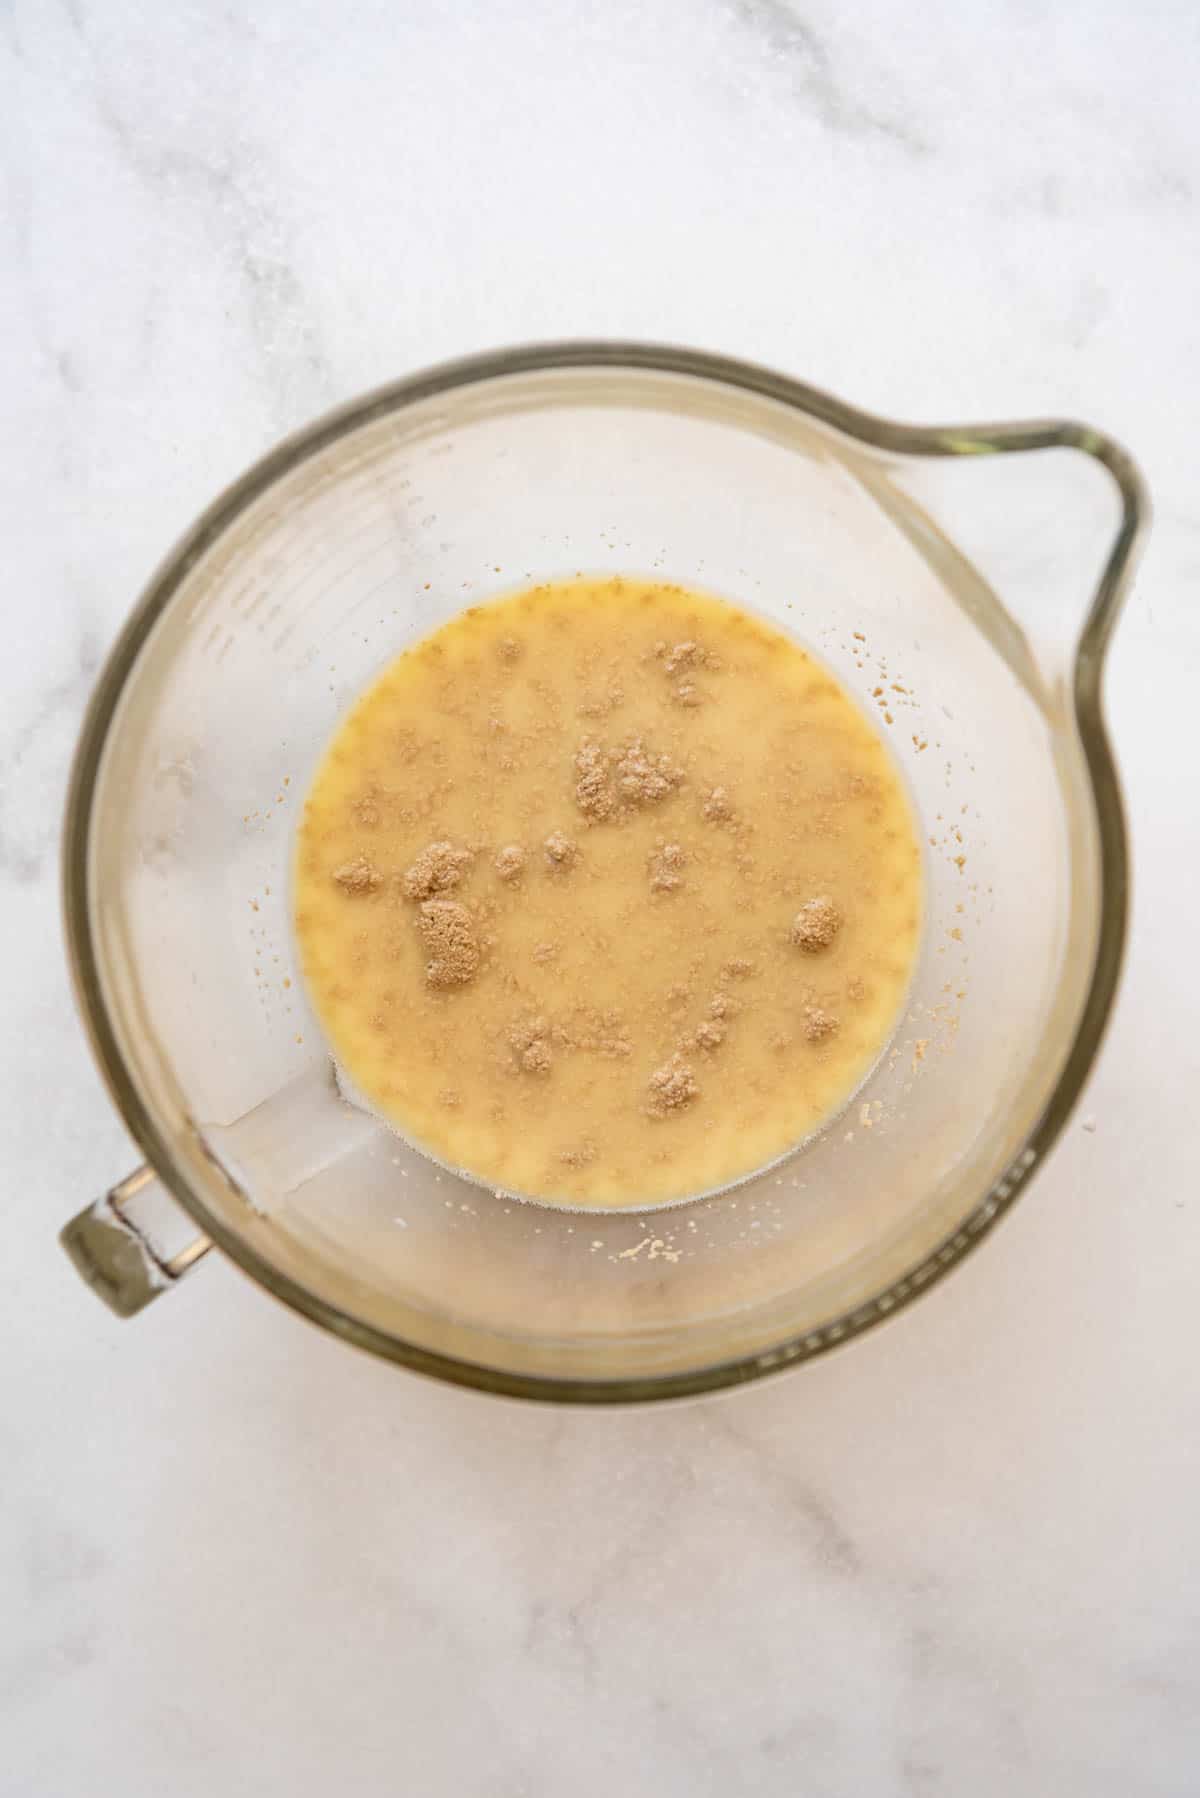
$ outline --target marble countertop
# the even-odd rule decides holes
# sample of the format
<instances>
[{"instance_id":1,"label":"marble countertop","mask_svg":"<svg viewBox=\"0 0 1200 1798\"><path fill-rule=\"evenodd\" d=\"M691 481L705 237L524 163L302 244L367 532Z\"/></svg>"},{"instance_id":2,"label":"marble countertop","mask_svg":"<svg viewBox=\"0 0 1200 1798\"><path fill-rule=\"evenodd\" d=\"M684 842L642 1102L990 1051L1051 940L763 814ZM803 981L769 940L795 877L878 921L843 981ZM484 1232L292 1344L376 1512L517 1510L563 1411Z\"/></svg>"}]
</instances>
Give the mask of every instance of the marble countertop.
<instances>
[{"instance_id":1,"label":"marble countertop","mask_svg":"<svg viewBox=\"0 0 1200 1798\"><path fill-rule=\"evenodd\" d=\"M125 0L14 0L0 9L0 361L5 650L0 660L0 885L7 1043L0 1107L6 1179L0 1279L0 1795L389 1793L543 1795L1167 1798L1200 1782L1200 1153L1196 1109L1200 499L1194 445L1200 384L1200 15L1177 4L835 5L826 0L488 0L487 5L133 5ZM55 840L71 743L98 662L149 569L211 494L292 425L393 374L484 345L562 335L642 335L748 354L901 419L1078 413L1132 446L1155 492L1157 525L1117 642L1107 690L1135 837L1136 913L1123 997L1084 1105L1032 1190L980 1254L914 1309L843 1353L720 1401L601 1416L504 1404L438 1387L353 1353L275 1304L215 1256L166 1305L121 1325L80 1287L54 1241L58 1224L136 1159L83 1047L59 946Z\"/></svg>"}]
</instances>

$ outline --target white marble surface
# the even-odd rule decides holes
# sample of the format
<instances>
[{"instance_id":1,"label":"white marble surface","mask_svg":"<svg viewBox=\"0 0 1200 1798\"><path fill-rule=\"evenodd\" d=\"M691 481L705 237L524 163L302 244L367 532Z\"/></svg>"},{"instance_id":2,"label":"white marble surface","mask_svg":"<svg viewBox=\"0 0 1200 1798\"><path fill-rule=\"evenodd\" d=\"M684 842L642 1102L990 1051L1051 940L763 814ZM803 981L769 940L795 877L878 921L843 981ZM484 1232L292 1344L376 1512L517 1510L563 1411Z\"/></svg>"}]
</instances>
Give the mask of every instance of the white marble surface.
<instances>
[{"instance_id":1,"label":"white marble surface","mask_svg":"<svg viewBox=\"0 0 1200 1798\"><path fill-rule=\"evenodd\" d=\"M1192 4L838 4L781 0L467 0L459 5L11 0L0 6L0 504L5 630L0 681L0 918L5 952L4 1232L0 1266L0 1791L4 1798L393 1792L535 1798L551 1794L1164 1797L1200 1787L1200 1208L1196 1089L1200 496L1194 452L1200 372L1200 22ZM1136 837L1137 919L1120 1012L1079 1118L1017 1212L967 1267L888 1329L818 1365L719 1402L629 1414L554 1413L453 1393L375 1363L311 1329L213 1259L176 1296L133 1324L117 1324L78 1284L54 1243L56 1225L133 1159L80 1040L59 948L55 840L67 755L96 663L150 567L208 496L285 429L368 384L443 356L504 341L567 334L647 335L751 354L900 418L1077 412L1136 449L1157 497L1157 530L1119 637L1108 691Z\"/></svg>"}]
</instances>

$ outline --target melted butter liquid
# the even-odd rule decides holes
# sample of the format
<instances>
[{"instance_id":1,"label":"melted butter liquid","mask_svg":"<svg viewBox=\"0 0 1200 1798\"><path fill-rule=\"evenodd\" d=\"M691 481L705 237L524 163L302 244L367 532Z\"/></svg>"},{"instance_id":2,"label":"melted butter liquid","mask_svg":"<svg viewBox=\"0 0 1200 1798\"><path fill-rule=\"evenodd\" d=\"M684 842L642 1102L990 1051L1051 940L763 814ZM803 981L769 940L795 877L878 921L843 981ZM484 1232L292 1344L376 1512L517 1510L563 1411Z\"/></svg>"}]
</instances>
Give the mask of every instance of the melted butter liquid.
<instances>
[{"instance_id":1,"label":"melted butter liquid","mask_svg":"<svg viewBox=\"0 0 1200 1798\"><path fill-rule=\"evenodd\" d=\"M830 1120L860 1083L894 1031L914 966L922 917L922 862L906 791L883 740L827 669L782 633L725 601L649 580L575 580L536 588L463 613L396 659L354 705L331 742L305 802L294 859L294 920L306 985L335 1057L373 1108L439 1159L507 1192L577 1207L629 1207L673 1201L731 1183L775 1159ZM404 895L403 873L436 841L474 852L458 884L435 897L464 906L481 961L464 985L430 986L418 903ZM671 790L599 822L579 807L577 753L587 743L615 759L634 737L671 768ZM815 896L832 900L843 921L831 945L808 953L790 937L797 908ZM661 1069L684 1072L684 1102L664 1109L652 1078ZM514 843L526 854L523 875L509 884L494 869L497 851ZM575 850L556 864L542 845L559 832ZM356 892L333 877L350 866L368 869Z\"/></svg>"}]
</instances>

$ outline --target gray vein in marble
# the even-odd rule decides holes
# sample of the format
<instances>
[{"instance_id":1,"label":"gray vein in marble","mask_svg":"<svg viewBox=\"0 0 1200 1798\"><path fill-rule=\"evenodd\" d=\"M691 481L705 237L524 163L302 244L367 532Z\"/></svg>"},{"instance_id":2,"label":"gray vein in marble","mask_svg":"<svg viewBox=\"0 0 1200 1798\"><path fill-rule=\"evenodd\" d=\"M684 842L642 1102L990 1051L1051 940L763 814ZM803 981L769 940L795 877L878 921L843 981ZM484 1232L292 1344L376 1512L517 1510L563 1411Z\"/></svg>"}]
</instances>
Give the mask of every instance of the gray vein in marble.
<instances>
[{"instance_id":1,"label":"gray vein in marble","mask_svg":"<svg viewBox=\"0 0 1200 1798\"><path fill-rule=\"evenodd\" d=\"M88 1580L102 1573L107 1565L107 1557L103 1549L91 1537L51 1516L44 1516L33 1520L25 1552L25 1567L28 1590L35 1597Z\"/></svg>"},{"instance_id":2,"label":"gray vein in marble","mask_svg":"<svg viewBox=\"0 0 1200 1798\"><path fill-rule=\"evenodd\" d=\"M595 1637L597 1616L607 1598L630 1583L660 1552L663 1517L671 1515L686 1495L695 1489L697 1482L693 1466L673 1459L656 1469L660 1492L637 1528L622 1541L615 1542L574 1597L538 1600L532 1605L524 1636L524 1648L531 1653L562 1653L565 1648L576 1661L585 1684L595 1684L600 1667L599 1650ZM560 1438L556 1431L555 1447Z\"/></svg>"},{"instance_id":3,"label":"gray vein in marble","mask_svg":"<svg viewBox=\"0 0 1200 1798\"><path fill-rule=\"evenodd\" d=\"M52 1642L27 1646L19 1661L6 1669L0 1668L0 1707L28 1701L42 1694L50 1687L57 1687L65 1674L83 1669L95 1658L100 1637L98 1624L90 1623L61 1631Z\"/></svg>"},{"instance_id":4,"label":"gray vein in marble","mask_svg":"<svg viewBox=\"0 0 1200 1798\"><path fill-rule=\"evenodd\" d=\"M827 39L786 0L732 0L732 15L759 38L786 69L797 92L824 128L848 138L882 138L909 155L925 155L932 147L908 119L878 110L855 93Z\"/></svg>"},{"instance_id":5,"label":"gray vein in marble","mask_svg":"<svg viewBox=\"0 0 1200 1798\"><path fill-rule=\"evenodd\" d=\"M14 730L0 749L0 874L23 886L37 881L57 841L60 819L57 797L49 812L32 807L32 816L23 819L15 815L12 798L15 788L28 785L28 766L52 726L63 719L72 731L100 662L100 641L90 628L84 628L76 643L74 668L59 680L44 688L31 717ZM57 760L51 784L57 789Z\"/></svg>"},{"instance_id":6,"label":"gray vein in marble","mask_svg":"<svg viewBox=\"0 0 1200 1798\"><path fill-rule=\"evenodd\" d=\"M108 1555L88 1533L67 1523L53 1512L30 1517L22 1558L25 1585L30 1598L40 1603L46 1621L45 1634L19 1644L0 1642L0 1707L38 1698L67 1675L85 1668L94 1658L102 1635L94 1599L87 1588L108 1568Z\"/></svg>"},{"instance_id":7,"label":"gray vein in marble","mask_svg":"<svg viewBox=\"0 0 1200 1798\"><path fill-rule=\"evenodd\" d=\"M116 100L87 31L82 9L71 3L67 11L94 74L92 88L99 121L118 154L159 204L179 196L198 210L240 279L245 302L247 329L273 398L277 424L283 429L331 404L336 392L330 358L293 260L278 195L271 193L261 154L240 135L224 132L218 145L155 142L139 131Z\"/></svg>"},{"instance_id":8,"label":"gray vein in marble","mask_svg":"<svg viewBox=\"0 0 1200 1798\"><path fill-rule=\"evenodd\" d=\"M32 213L29 162L20 145L6 137L0 137L3 152L0 156L0 194L6 196L4 204L0 205L0 221L9 230L14 253L23 263L27 262L30 250ZM7 54L13 63L23 68L27 65L27 56L18 34L14 15L0 12L0 25L4 26ZM10 98L6 104L0 104L0 133L6 123L11 128L15 108ZM0 63L0 77L6 72ZM11 266L8 271L11 280Z\"/></svg>"},{"instance_id":9,"label":"gray vein in marble","mask_svg":"<svg viewBox=\"0 0 1200 1798\"><path fill-rule=\"evenodd\" d=\"M713 1430L753 1461L757 1470L786 1502L791 1511L803 1524L821 1565L834 1574L852 1576L862 1571L862 1558L857 1545L829 1505L806 1484L800 1483L769 1449L739 1429L724 1409L715 1410L711 1421Z\"/></svg>"},{"instance_id":10,"label":"gray vein in marble","mask_svg":"<svg viewBox=\"0 0 1200 1798\"><path fill-rule=\"evenodd\" d=\"M912 1794L912 1798L924 1798L938 1790L942 1783L943 1769L940 1764L930 1758L913 1754L904 1754L901 1759L899 1769L904 1792Z\"/></svg>"},{"instance_id":11,"label":"gray vein in marble","mask_svg":"<svg viewBox=\"0 0 1200 1798\"><path fill-rule=\"evenodd\" d=\"M758 1751L767 1759L789 1762L802 1755L807 1762L815 1750L825 1750L835 1742L837 1733L836 1726L831 1718L817 1713L806 1713L789 1726L767 1732L757 1743Z\"/></svg>"}]
</instances>

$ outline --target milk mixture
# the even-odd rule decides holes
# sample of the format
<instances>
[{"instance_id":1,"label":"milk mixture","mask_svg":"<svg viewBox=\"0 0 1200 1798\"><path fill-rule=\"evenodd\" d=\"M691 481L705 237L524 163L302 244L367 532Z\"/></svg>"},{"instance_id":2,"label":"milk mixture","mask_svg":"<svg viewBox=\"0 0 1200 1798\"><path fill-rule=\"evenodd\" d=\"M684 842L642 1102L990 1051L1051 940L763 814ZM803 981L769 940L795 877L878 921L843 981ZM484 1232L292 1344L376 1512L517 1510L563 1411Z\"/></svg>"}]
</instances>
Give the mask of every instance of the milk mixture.
<instances>
[{"instance_id":1,"label":"milk mixture","mask_svg":"<svg viewBox=\"0 0 1200 1798\"><path fill-rule=\"evenodd\" d=\"M299 826L294 875L295 926L308 990L336 1059L371 1106L432 1155L507 1192L582 1208L664 1203L722 1186L777 1158L833 1117L861 1082L894 1030L913 970L922 918L921 858L907 792L877 731L825 667L787 636L728 602L647 579L556 582L465 611L388 665L340 724L315 777Z\"/></svg>"}]
</instances>

